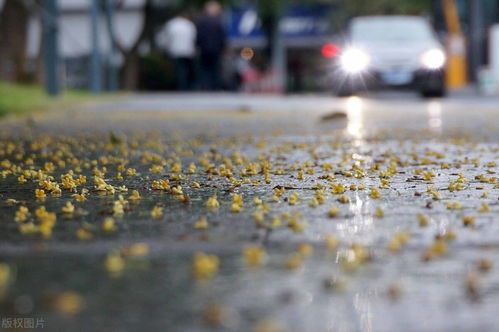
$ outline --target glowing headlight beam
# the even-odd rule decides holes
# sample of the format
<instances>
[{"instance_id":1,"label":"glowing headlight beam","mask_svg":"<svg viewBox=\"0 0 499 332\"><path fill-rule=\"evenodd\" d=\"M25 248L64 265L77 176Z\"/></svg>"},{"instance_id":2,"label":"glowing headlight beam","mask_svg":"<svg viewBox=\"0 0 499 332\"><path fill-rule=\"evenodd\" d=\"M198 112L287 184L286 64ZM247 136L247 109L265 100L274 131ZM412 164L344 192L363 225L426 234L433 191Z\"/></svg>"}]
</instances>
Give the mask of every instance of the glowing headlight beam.
<instances>
[{"instance_id":1,"label":"glowing headlight beam","mask_svg":"<svg viewBox=\"0 0 499 332\"><path fill-rule=\"evenodd\" d=\"M421 63L422 63L424 67L434 70L442 68L444 66L446 59L446 57L443 51L439 49L431 49L422 54L421 59Z\"/></svg>"},{"instance_id":2,"label":"glowing headlight beam","mask_svg":"<svg viewBox=\"0 0 499 332\"><path fill-rule=\"evenodd\" d=\"M365 70L368 66L370 62L370 58L367 53L357 48L349 48L344 51L341 56L340 59L341 68L347 73L352 74L359 73Z\"/></svg>"}]
</instances>

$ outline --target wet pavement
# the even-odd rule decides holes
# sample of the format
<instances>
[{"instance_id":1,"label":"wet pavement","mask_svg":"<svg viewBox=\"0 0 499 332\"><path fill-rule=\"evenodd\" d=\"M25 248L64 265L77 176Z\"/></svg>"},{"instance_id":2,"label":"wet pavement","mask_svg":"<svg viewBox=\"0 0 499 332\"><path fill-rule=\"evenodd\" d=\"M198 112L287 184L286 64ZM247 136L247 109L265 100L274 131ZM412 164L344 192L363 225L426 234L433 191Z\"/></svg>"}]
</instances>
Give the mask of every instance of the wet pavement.
<instances>
[{"instance_id":1,"label":"wet pavement","mask_svg":"<svg viewBox=\"0 0 499 332\"><path fill-rule=\"evenodd\" d=\"M322 95L285 96L141 94L56 113L36 114L29 118L7 118L0 122L0 308L3 329L18 317L40 320L48 330L151 330L196 331L201 330L254 331L491 331L496 329L499 300L499 167L499 99L456 94L446 99L422 100L410 94L385 93L340 99Z\"/></svg>"}]
</instances>

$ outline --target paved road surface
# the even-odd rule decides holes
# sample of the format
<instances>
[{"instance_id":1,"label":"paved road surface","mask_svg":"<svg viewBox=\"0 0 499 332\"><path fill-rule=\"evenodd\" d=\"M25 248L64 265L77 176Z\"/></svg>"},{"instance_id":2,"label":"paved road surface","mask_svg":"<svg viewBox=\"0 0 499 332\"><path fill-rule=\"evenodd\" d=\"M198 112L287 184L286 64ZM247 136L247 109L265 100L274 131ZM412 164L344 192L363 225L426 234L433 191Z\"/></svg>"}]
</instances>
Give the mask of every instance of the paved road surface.
<instances>
[{"instance_id":1,"label":"paved road surface","mask_svg":"<svg viewBox=\"0 0 499 332\"><path fill-rule=\"evenodd\" d=\"M9 118L0 122L0 160L4 178L0 177L0 280L0 311L2 318L44 318L45 328L83 330L161 330L184 331L211 330L242 331L417 331L496 330L499 299L499 175L499 99L457 94L447 99L422 100L410 94L386 93L345 99L313 95L278 97L274 96L153 94L126 95L121 99L50 114L37 114L29 119ZM87 176L87 182L76 187L89 189L86 202L79 202L64 187L60 197L35 198L34 191L42 185L35 174L27 172L27 183L19 183L18 176L26 169L44 169L62 187L60 175L69 171ZM193 274L193 259L197 251L218 256L219 264L212 277L202 281ZM58 216L49 239L41 239L40 230L20 232L20 224L34 223L35 228L47 222L34 214L41 205ZM97 174L116 190L125 185L123 217L114 210L120 192L96 191L93 176ZM171 189L153 190L153 180L169 179ZM21 205L30 209L26 220L16 222L14 218ZM115 229L105 233L102 224L109 216L115 220ZM210 211L205 204L216 193L220 208ZM77 209L69 215L60 211L69 200ZM250 268L243 252L252 257L260 268ZM174 185L181 185L186 198L171 191ZM116 179L117 166L124 165L123 180ZM164 208L157 219L150 215L154 207ZM202 230L197 222L207 216L208 227ZM136 201L129 198L133 189L143 197ZM242 195L243 204L233 203L235 193ZM136 168L136 175L126 175L126 168ZM181 161L182 175L173 166ZM190 162L198 167L189 173ZM260 249L248 252L248 245Z\"/></svg>"}]
</instances>

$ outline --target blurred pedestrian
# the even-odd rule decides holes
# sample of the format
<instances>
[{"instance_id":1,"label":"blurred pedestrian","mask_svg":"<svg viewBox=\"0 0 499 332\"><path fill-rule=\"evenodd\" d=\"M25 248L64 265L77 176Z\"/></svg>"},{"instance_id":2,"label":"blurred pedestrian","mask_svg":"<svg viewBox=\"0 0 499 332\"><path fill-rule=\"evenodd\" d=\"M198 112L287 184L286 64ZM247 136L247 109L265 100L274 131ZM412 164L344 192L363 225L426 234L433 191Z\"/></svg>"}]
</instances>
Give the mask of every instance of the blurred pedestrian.
<instances>
[{"instance_id":1,"label":"blurred pedestrian","mask_svg":"<svg viewBox=\"0 0 499 332\"><path fill-rule=\"evenodd\" d=\"M194 61L196 53L196 45L195 47L197 33L195 24L189 18L185 12L178 12L180 13L169 21L160 32L158 36L158 45L165 48L172 60L175 68L175 78L177 90L191 90L194 88L195 78Z\"/></svg>"},{"instance_id":2,"label":"blurred pedestrian","mask_svg":"<svg viewBox=\"0 0 499 332\"><path fill-rule=\"evenodd\" d=\"M222 90L222 71L221 66L222 58L226 45L226 34L222 18L222 6L216 1L208 1L205 6L204 13L199 20L197 26L197 45L199 50L200 82L201 89L206 90Z\"/></svg>"}]
</instances>

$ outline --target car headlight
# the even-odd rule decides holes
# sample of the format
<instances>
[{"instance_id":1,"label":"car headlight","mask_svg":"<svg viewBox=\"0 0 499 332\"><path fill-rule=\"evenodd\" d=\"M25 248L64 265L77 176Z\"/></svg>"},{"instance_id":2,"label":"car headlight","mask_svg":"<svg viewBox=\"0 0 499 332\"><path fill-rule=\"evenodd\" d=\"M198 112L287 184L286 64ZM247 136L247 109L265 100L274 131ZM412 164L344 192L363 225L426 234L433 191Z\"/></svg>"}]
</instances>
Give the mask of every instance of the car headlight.
<instances>
[{"instance_id":1,"label":"car headlight","mask_svg":"<svg viewBox=\"0 0 499 332\"><path fill-rule=\"evenodd\" d=\"M421 62L423 65L425 67L433 70L442 68L444 66L446 59L446 57L443 51L439 49L431 49L422 54L421 58Z\"/></svg>"},{"instance_id":2,"label":"car headlight","mask_svg":"<svg viewBox=\"0 0 499 332\"><path fill-rule=\"evenodd\" d=\"M361 72L365 70L368 66L370 62L370 58L367 53L357 48L349 48L344 51L341 56L340 59L341 68L346 72L352 74Z\"/></svg>"}]
</instances>

